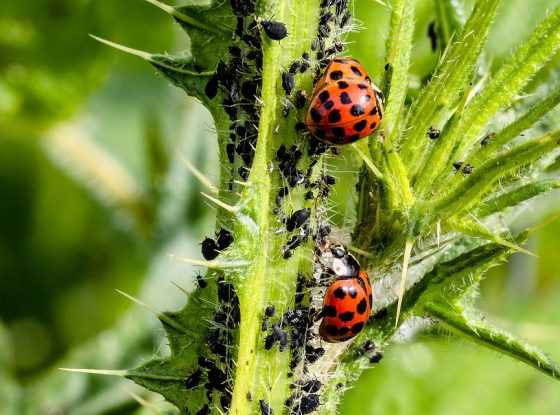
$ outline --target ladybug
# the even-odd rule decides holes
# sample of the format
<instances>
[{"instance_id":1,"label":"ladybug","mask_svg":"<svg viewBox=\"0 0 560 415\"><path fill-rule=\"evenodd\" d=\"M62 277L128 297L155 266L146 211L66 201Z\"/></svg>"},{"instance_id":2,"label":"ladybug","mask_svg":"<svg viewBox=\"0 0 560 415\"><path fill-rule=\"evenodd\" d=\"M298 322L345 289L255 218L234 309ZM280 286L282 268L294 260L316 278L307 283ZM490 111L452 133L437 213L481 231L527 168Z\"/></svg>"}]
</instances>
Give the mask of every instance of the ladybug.
<instances>
[{"instance_id":1,"label":"ladybug","mask_svg":"<svg viewBox=\"0 0 560 415\"><path fill-rule=\"evenodd\" d=\"M372 288L367 273L361 270L357 277L341 278L336 279L328 288L324 297L322 313L323 319L320 325L319 332L322 339L330 343L346 341L357 335L364 327L370 316L372 305Z\"/></svg>"},{"instance_id":2,"label":"ladybug","mask_svg":"<svg viewBox=\"0 0 560 415\"><path fill-rule=\"evenodd\" d=\"M305 122L309 131L317 138L331 144L349 144L369 135L378 127L383 115L383 94L372 82L367 72L359 62L352 58L347 57L333 59L326 68L324 74L320 77L315 86Z\"/></svg>"}]
</instances>

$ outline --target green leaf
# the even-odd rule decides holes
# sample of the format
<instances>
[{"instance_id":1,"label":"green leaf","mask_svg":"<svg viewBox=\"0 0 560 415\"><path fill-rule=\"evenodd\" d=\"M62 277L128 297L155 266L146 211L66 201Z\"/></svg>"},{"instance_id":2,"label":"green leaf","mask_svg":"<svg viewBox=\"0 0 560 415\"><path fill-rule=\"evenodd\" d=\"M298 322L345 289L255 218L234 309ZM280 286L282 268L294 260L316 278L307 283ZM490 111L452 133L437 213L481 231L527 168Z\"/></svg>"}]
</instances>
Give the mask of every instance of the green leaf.
<instances>
[{"instance_id":1,"label":"green leaf","mask_svg":"<svg viewBox=\"0 0 560 415\"><path fill-rule=\"evenodd\" d=\"M425 310L434 317L440 320L444 326L460 336L476 342L484 346L495 350L501 353L506 354L554 378L560 378L560 366L548 356L535 347L518 339L507 332L491 326L483 320L470 317L459 307L455 306L443 305L439 303L433 302L425 305Z\"/></svg>"},{"instance_id":2,"label":"green leaf","mask_svg":"<svg viewBox=\"0 0 560 415\"><path fill-rule=\"evenodd\" d=\"M560 188L560 180L554 179L548 179L525 184L509 190L495 197L493 197L483 202L476 212L476 216L483 217L499 212L502 212L507 209L518 205L530 199L546 193L554 189Z\"/></svg>"},{"instance_id":3,"label":"green leaf","mask_svg":"<svg viewBox=\"0 0 560 415\"><path fill-rule=\"evenodd\" d=\"M156 0L145 0L155 5L173 17L188 35L190 40L190 50L193 57L191 62L201 71L213 71L219 61L227 52L227 48L231 41L235 26L235 19L228 1L211 0L207 5L199 6L192 0L187 1L192 4L179 7L173 7Z\"/></svg>"},{"instance_id":4,"label":"green leaf","mask_svg":"<svg viewBox=\"0 0 560 415\"><path fill-rule=\"evenodd\" d=\"M430 82L424 89L411 108L407 123L407 128L410 132L405 136L402 145L402 157L409 170L409 176L414 177L430 147L429 140L426 135L430 126L441 127L469 87L477 60L488 35L496 10L499 0L479 0L464 27L462 33L455 42L450 44Z\"/></svg>"},{"instance_id":5,"label":"green leaf","mask_svg":"<svg viewBox=\"0 0 560 415\"><path fill-rule=\"evenodd\" d=\"M408 87L408 76L414 29L414 2L411 0L393 0L391 11L390 31L387 43L387 49L386 62L390 66L391 70L389 74L390 79L386 81L390 87L383 122L384 129L386 134L385 139L385 144L390 147L400 133L402 126L402 120L404 108L404 103Z\"/></svg>"},{"instance_id":6,"label":"green leaf","mask_svg":"<svg viewBox=\"0 0 560 415\"><path fill-rule=\"evenodd\" d=\"M447 46L451 41L454 36L460 32L465 21L464 12L464 8L461 0L434 0L434 4L436 16L436 29L438 37L438 49L444 52Z\"/></svg>"},{"instance_id":7,"label":"green leaf","mask_svg":"<svg viewBox=\"0 0 560 415\"><path fill-rule=\"evenodd\" d=\"M138 57L150 63L161 73L168 79L177 86L183 89L190 95L198 98L211 106L211 102L208 102L205 92L205 87L208 80L215 72L202 72L198 71L193 68L193 59L188 53L183 57L170 55L154 54L128 47L102 38L97 36L91 35L92 38L109 46L124 52Z\"/></svg>"},{"instance_id":8,"label":"green leaf","mask_svg":"<svg viewBox=\"0 0 560 415\"><path fill-rule=\"evenodd\" d=\"M467 211L472 207L476 205L496 181L510 174L520 167L524 166L538 159L560 145L560 132L556 132L520 145L476 168L473 173L453 187L450 192L430 203L438 217L445 217Z\"/></svg>"},{"instance_id":9,"label":"green leaf","mask_svg":"<svg viewBox=\"0 0 560 415\"><path fill-rule=\"evenodd\" d=\"M520 117L496 134L487 136L488 142L483 144L480 148L476 149L472 155L468 157L470 163L476 166L493 155L503 150L505 146L525 131L530 128L536 123L545 115L556 107L560 102L560 88L556 88L554 91L527 111Z\"/></svg>"},{"instance_id":10,"label":"green leaf","mask_svg":"<svg viewBox=\"0 0 560 415\"><path fill-rule=\"evenodd\" d=\"M455 231L472 237L484 239L512 249L515 251L522 252L534 256L534 254L524 249L513 242L508 240L507 236L503 236L495 232L487 227L473 216L470 220L462 217L453 216L445 220L445 224Z\"/></svg>"},{"instance_id":11,"label":"green leaf","mask_svg":"<svg viewBox=\"0 0 560 415\"><path fill-rule=\"evenodd\" d=\"M202 290L198 290L190 295L187 305L178 312L174 313L162 313L159 317L165 329L171 354L165 358L152 360L133 370L127 371L125 376L140 385L154 392L159 393L172 403L182 410L197 411L205 401L205 393L203 388L197 388L190 391L185 390L184 381L197 367L198 356L208 354L205 343L208 328L214 309L216 285L208 275L209 286ZM215 279L217 274L211 271Z\"/></svg>"},{"instance_id":12,"label":"green leaf","mask_svg":"<svg viewBox=\"0 0 560 415\"><path fill-rule=\"evenodd\" d=\"M502 66L484 89L472 99L462 116L438 141L433 152L429 157L418 183L418 190L427 190L434 179L445 172L446 165L450 162L464 159L466 153L477 141L481 132L492 118L501 110L510 106L535 74L553 57L560 48L560 7L548 15L524 44L518 47L511 59Z\"/></svg>"}]
</instances>

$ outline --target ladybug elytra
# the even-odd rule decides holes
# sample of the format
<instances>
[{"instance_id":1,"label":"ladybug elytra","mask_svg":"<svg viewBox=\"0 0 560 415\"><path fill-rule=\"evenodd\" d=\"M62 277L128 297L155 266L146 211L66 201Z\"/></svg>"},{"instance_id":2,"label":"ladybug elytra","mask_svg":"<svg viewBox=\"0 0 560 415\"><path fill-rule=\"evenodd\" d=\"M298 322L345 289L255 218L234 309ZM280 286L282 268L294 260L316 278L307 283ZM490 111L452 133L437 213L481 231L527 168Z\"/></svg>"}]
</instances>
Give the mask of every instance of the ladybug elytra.
<instances>
[{"instance_id":1,"label":"ladybug elytra","mask_svg":"<svg viewBox=\"0 0 560 415\"><path fill-rule=\"evenodd\" d=\"M323 319L320 325L319 332L322 339L328 342L340 342L348 340L356 335L363 329L369 318L372 306L372 290L367 273L361 270L357 276L345 277L338 278L328 288L323 301L323 306L322 313Z\"/></svg>"},{"instance_id":2,"label":"ladybug elytra","mask_svg":"<svg viewBox=\"0 0 560 415\"><path fill-rule=\"evenodd\" d=\"M324 141L334 144L349 144L369 135L378 127L383 115L383 94L372 82L365 68L356 60L352 58L347 57L333 59L326 68L324 73L315 86L306 118L306 124L311 134Z\"/></svg>"}]
</instances>

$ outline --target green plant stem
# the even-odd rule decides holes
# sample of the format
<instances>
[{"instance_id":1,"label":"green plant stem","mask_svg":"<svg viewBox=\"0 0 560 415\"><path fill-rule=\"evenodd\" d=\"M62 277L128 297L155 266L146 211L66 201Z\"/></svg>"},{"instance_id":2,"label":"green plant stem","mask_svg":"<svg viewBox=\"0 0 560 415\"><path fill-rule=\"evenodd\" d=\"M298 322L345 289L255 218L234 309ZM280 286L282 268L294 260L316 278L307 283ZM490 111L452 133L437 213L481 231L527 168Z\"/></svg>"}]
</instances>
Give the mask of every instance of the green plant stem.
<instances>
[{"instance_id":1,"label":"green plant stem","mask_svg":"<svg viewBox=\"0 0 560 415\"><path fill-rule=\"evenodd\" d=\"M297 272L311 252L308 248L300 248L292 258L286 260L281 257L282 236L275 235L276 216L272 213L275 201L275 189L279 188L281 181L277 174L271 175L268 169L274 157L275 145L294 142L293 126L282 119L280 111L282 102L281 73L291 60L298 58L309 45L319 17L319 0L290 0L279 2L270 0L261 2L260 7L263 15L271 15L287 24L290 37L281 43L265 39L263 46L262 100L264 104L260 118L258 142L249 180L249 186L241 199L249 201L250 215L256 223L254 234L241 225L236 232L240 240L252 241L246 248L252 259L246 275L240 276L238 289L242 318L239 330L239 345L233 397L230 413L244 415L258 411L259 400L265 400L276 413L281 413L289 390L287 373L289 369L290 351L279 352L277 347L264 351L261 327L262 310L269 304L276 304L279 314L292 304ZM248 392L255 398L252 403L247 398ZM292 196L292 203L297 203L297 196ZM279 133L274 133L276 126L280 126Z\"/></svg>"},{"instance_id":2,"label":"green plant stem","mask_svg":"<svg viewBox=\"0 0 560 415\"><path fill-rule=\"evenodd\" d=\"M437 318L449 329L455 333L473 340L480 344L487 347L509 355L515 359L522 361L540 371L554 378L560 378L560 369L556 363L539 350L515 338L508 333L491 327L482 321L475 319L469 319L462 313L436 303L427 303L424 308L432 315Z\"/></svg>"}]
</instances>

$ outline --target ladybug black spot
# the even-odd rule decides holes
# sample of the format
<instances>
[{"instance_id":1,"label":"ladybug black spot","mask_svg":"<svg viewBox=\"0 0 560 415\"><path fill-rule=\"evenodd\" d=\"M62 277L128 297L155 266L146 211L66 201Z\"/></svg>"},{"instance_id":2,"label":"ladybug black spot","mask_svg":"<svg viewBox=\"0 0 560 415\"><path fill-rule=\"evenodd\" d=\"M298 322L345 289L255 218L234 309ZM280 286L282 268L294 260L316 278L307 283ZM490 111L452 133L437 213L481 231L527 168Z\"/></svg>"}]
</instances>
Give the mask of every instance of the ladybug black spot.
<instances>
[{"instance_id":1,"label":"ladybug black spot","mask_svg":"<svg viewBox=\"0 0 560 415\"><path fill-rule=\"evenodd\" d=\"M341 103L346 105L347 104L351 104L352 102L351 98L350 97L347 92L342 92L340 95L340 99Z\"/></svg>"},{"instance_id":2,"label":"ladybug black spot","mask_svg":"<svg viewBox=\"0 0 560 415\"><path fill-rule=\"evenodd\" d=\"M370 111L369 115L376 115L378 113L378 109L377 106L375 107Z\"/></svg>"},{"instance_id":3,"label":"ladybug black spot","mask_svg":"<svg viewBox=\"0 0 560 415\"><path fill-rule=\"evenodd\" d=\"M329 110L334 107L334 102L331 100L328 101L324 103L324 109L325 107L328 111Z\"/></svg>"},{"instance_id":4,"label":"ladybug black spot","mask_svg":"<svg viewBox=\"0 0 560 415\"><path fill-rule=\"evenodd\" d=\"M377 127L377 123L375 122L374 122L370 125L370 129L373 130Z\"/></svg>"},{"instance_id":5,"label":"ladybug black spot","mask_svg":"<svg viewBox=\"0 0 560 415\"><path fill-rule=\"evenodd\" d=\"M353 128L356 131L361 132L365 128L367 124L367 120L362 120L354 125Z\"/></svg>"},{"instance_id":6,"label":"ladybug black spot","mask_svg":"<svg viewBox=\"0 0 560 415\"><path fill-rule=\"evenodd\" d=\"M364 325L364 323L362 322L360 322L355 324L351 327L351 331L354 333L357 333L361 331L363 329Z\"/></svg>"},{"instance_id":7,"label":"ladybug black spot","mask_svg":"<svg viewBox=\"0 0 560 415\"><path fill-rule=\"evenodd\" d=\"M337 336L338 334L338 330L336 326L332 325L327 325L325 329L328 335L329 334L331 336Z\"/></svg>"},{"instance_id":8,"label":"ladybug black spot","mask_svg":"<svg viewBox=\"0 0 560 415\"><path fill-rule=\"evenodd\" d=\"M343 76L343 75L342 71L338 70L336 71L331 72L330 77L331 79L336 81L340 80Z\"/></svg>"},{"instance_id":9,"label":"ladybug black spot","mask_svg":"<svg viewBox=\"0 0 560 415\"><path fill-rule=\"evenodd\" d=\"M362 74L361 71L355 66L351 66L351 69L353 73L357 76L360 76L361 78Z\"/></svg>"},{"instance_id":10,"label":"ladybug black spot","mask_svg":"<svg viewBox=\"0 0 560 415\"><path fill-rule=\"evenodd\" d=\"M345 81L338 81L338 87L341 89L345 89L349 87L349 84Z\"/></svg>"},{"instance_id":11,"label":"ladybug black spot","mask_svg":"<svg viewBox=\"0 0 560 415\"><path fill-rule=\"evenodd\" d=\"M357 312L360 314L364 314L366 310L367 306L367 303L365 298L362 298L357 307Z\"/></svg>"},{"instance_id":12,"label":"ladybug black spot","mask_svg":"<svg viewBox=\"0 0 560 415\"><path fill-rule=\"evenodd\" d=\"M340 299L344 299L346 295L346 294L342 287L338 287L334 292L335 297L339 298Z\"/></svg>"},{"instance_id":13,"label":"ladybug black spot","mask_svg":"<svg viewBox=\"0 0 560 415\"><path fill-rule=\"evenodd\" d=\"M357 141L360 137L360 135L358 134L354 134L356 135L353 135L348 138L348 142L351 143Z\"/></svg>"},{"instance_id":14,"label":"ladybug black spot","mask_svg":"<svg viewBox=\"0 0 560 415\"><path fill-rule=\"evenodd\" d=\"M328 317L336 317L337 312L335 307L331 305L325 305L323 309L323 316Z\"/></svg>"},{"instance_id":15,"label":"ladybug black spot","mask_svg":"<svg viewBox=\"0 0 560 415\"><path fill-rule=\"evenodd\" d=\"M325 103L330 97L330 96L329 92L325 90L320 93L319 96L318 96L321 103Z\"/></svg>"},{"instance_id":16,"label":"ladybug black spot","mask_svg":"<svg viewBox=\"0 0 560 415\"><path fill-rule=\"evenodd\" d=\"M362 83L358 83L357 85L359 89L366 89L369 87L366 84Z\"/></svg>"},{"instance_id":17,"label":"ladybug black spot","mask_svg":"<svg viewBox=\"0 0 560 415\"><path fill-rule=\"evenodd\" d=\"M318 112L316 108L311 108L310 113L312 119L315 123L319 123L321 121L322 117L320 113Z\"/></svg>"},{"instance_id":18,"label":"ladybug black spot","mask_svg":"<svg viewBox=\"0 0 560 415\"><path fill-rule=\"evenodd\" d=\"M341 119L341 115L339 110L337 109L333 109L329 114L328 119L330 123L336 123L340 121Z\"/></svg>"},{"instance_id":19,"label":"ladybug black spot","mask_svg":"<svg viewBox=\"0 0 560 415\"><path fill-rule=\"evenodd\" d=\"M265 32L270 39L275 40L281 40L285 38L288 34L286 25L284 23L276 21L270 21L264 20L261 24Z\"/></svg>"},{"instance_id":20,"label":"ladybug black spot","mask_svg":"<svg viewBox=\"0 0 560 415\"><path fill-rule=\"evenodd\" d=\"M364 114L364 109L361 105L357 104L354 104L351 108L350 112L352 116L356 116L354 117L360 116Z\"/></svg>"},{"instance_id":21,"label":"ladybug black spot","mask_svg":"<svg viewBox=\"0 0 560 415\"><path fill-rule=\"evenodd\" d=\"M345 132L344 128L340 127L334 127L333 129L332 127L332 132L335 137L340 139L344 138L345 134Z\"/></svg>"},{"instance_id":22,"label":"ladybug black spot","mask_svg":"<svg viewBox=\"0 0 560 415\"><path fill-rule=\"evenodd\" d=\"M348 288L348 294L349 294L351 298L355 298L357 297L357 293L356 289L352 286Z\"/></svg>"},{"instance_id":23,"label":"ladybug black spot","mask_svg":"<svg viewBox=\"0 0 560 415\"><path fill-rule=\"evenodd\" d=\"M338 329L338 335L341 336L345 336L350 332L350 328L343 326Z\"/></svg>"},{"instance_id":24,"label":"ladybug black spot","mask_svg":"<svg viewBox=\"0 0 560 415\"><path fill-rule=\"evenodd\" d=\"M351 321L354 317L354 313L350 311L349 312L345 312L340 314L339 315L340 320L347 322Z\"/></svg>"}]
</instances>

